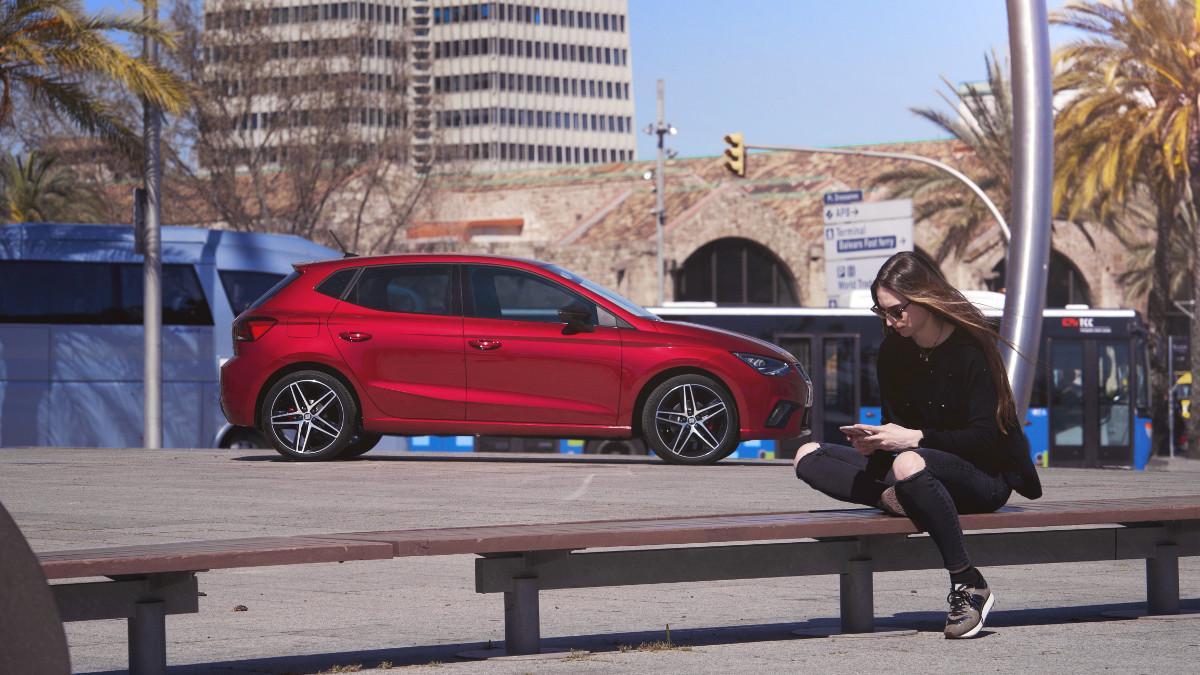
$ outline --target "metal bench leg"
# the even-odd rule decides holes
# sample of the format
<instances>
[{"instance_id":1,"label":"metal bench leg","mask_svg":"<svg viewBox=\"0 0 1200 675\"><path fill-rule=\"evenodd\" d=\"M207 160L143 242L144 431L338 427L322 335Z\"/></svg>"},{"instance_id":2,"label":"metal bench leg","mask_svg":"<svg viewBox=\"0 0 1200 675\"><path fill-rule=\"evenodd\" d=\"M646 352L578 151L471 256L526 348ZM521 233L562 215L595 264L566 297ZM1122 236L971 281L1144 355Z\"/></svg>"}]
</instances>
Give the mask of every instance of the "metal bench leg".
<instances>
[{"instance_id":1,"label":"metal bench leg","mask_svg":"<svg viewBox=\"0 0 1200 675\"><path fill-rule=\"evenodd\" d=\"M166 671L166 646L165 627L166 607L163 601L136 602L134 615L128 619L128 636L129 668L131 675L163 675Z\"/></svg>"},{"instance_id":2,"label":"metal bench leg","mask_svg":"<svg viewBox=\"0 0 1200 675\"><path fill-rule=\"evenodd\" d=\"M511 579L513 590L504 593L505 616L505 646L508 654L531 654L538 653L540 649L540 621L539 612L538 581L536 577Z\"/></svg>"},{"instance_id":3,"label":"metal bench leg","mask_svg":"<svg viewBox=\"0 0 1200 675\"><path fill-rule=\"evenodd\" d=\"M1152 615L1180 614L1178 546L1174 544L1160 544L1155 547L1155 557L1146 559L1147 599L1147 612Z\"/></svg>"},{"instance_id":4,"label":"metal bench leg","mask_svg":"<svg viewBox=\"0 0 1200 675\"><path fill-rule=\"evenodd\" d=\"M863 560L848 560L844 571L840 573L841 630L844 633L868 633L874 631L873 594L873 564L871 559Z\"/></svg>"}]
</instances>

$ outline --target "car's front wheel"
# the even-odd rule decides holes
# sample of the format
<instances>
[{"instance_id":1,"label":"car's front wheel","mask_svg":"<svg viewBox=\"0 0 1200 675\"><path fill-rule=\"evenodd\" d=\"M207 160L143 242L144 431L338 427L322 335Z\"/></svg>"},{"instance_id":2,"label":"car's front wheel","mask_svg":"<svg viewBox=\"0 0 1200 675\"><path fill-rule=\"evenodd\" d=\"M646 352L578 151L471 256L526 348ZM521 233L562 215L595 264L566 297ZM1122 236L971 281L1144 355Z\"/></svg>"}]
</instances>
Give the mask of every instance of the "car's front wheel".
<instances>
[{"instance_id":1,"label":"car's front wheel","mask_svg":"<svg viewBox=\"0 0 1200 675\"><path fill-rule=\"evenodd\" d=\"M264 398L261 414L263 432L278 452L288 458L303 461L317 461L333 459L346 449L357 435L358 410L354 398L340 380L324 372L311 370L290 373L274 384Z\"/></svg>"},{"instance_id":2,"label":"car's front wheel","mask_svg":"<svg viewBox=\"0 0 1200 675\"><path fill-rule=\"evenodd\" d=\"M734 399L724 386L712 378L697 374L686 374L673 377L658 385L650 394L642 411L643 438L657 456L669 463L686 464L711 464L729 455L736 448L739 437L739 417Z\"/></svg>"}]
</instances>

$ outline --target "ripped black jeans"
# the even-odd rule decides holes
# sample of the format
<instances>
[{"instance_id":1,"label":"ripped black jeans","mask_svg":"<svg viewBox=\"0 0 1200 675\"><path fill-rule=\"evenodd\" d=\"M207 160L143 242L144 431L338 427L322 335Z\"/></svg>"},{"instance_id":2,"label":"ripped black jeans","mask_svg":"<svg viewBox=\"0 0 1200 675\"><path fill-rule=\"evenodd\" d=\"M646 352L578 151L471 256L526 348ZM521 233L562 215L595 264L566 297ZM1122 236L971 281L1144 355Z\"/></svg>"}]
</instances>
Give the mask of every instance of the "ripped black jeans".
<instances>
[{"instance_id":1,"label":"ripped black jeans","mask_svg":"<svg viewBox=\"0 0 1200 675\"><path fill-rule=\"evenodd\" d=\"M941 554L947 570L958 571L970 566L958 515L963 514L992 512L1005 505L1012 491L1000 476L987 473L961 457L939 450L920 448L913 450L924 459L925 469L901 481L897 481L892 470L895 454L879 451L866 457L851 447L823 442L818 449L801 458L796 467L797 476L815 489L835 499L873 507L879 503L882 491L894 485L897 498L915 525L930 534Z\"/></svg>"}]
</instances>

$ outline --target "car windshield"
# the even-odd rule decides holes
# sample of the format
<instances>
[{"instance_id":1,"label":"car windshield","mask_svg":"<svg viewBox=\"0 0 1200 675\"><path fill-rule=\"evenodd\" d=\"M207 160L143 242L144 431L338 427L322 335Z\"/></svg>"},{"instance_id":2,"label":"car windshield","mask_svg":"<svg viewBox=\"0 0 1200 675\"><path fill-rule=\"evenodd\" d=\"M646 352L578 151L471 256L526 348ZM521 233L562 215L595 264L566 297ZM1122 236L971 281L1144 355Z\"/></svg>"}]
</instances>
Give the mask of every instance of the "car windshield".
<instances>
[{"instance_id":1,"label":"car windshield","mask_svg":"<svg viewBox=\"0 0 1200 675\"><path fill-rule=\"evenodd\" d=\"M651 320L661 320L661 318L629 299L605 287L570 272L556 265L543 263L542 267L585 288L590 291L599 295L628 312L640 318Z\"/></svg>"}]
</instances>

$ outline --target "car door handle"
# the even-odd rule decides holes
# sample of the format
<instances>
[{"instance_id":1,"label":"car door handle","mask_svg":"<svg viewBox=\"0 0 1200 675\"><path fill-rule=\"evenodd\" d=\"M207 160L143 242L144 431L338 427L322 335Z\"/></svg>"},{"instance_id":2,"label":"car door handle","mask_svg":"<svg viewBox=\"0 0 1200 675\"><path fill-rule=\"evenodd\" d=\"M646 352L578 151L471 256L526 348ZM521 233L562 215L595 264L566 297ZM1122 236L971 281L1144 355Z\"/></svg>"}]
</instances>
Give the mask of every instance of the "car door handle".
<instances>
[{"instance_id":1,"label":"car door handle","mask_svg":"<svg viewBox=\"0 0 1200 675\"><path fill-rule=\"evenodd\" d=\"M484 351L492 350L500 348L502 346L502 342L498 339L488 338L481 338L467 341L469 345L479 350Z\"/></svg>"},{"instance_id":2,"label":"car door handle","mask_svg":"<svg viewBox=\"0 0 1200 675\"><path fill-rule=\"evenodd\" d=\"M368 333L357 331L340 332L339 337L343 340L349 342L363 342L371 339L372 335Z\"/></svg>"}]
</instances>

